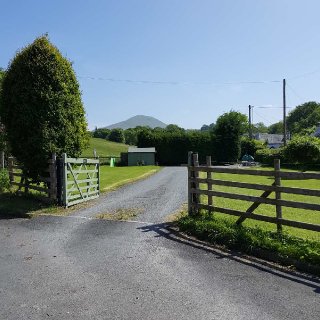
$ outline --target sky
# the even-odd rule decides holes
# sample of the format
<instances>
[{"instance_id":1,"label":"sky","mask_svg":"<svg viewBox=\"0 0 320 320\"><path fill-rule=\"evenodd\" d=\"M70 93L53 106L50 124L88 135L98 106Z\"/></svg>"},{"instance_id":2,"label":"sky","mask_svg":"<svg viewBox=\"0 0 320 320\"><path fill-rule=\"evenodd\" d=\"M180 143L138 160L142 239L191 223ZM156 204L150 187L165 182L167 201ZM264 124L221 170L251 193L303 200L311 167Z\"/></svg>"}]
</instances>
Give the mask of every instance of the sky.
<instances>
[{"instance_id":1,"label":"sky","mask_svg":"<svg viewBox=\"0 0 320 320\"><path fill-rule=\"evenodd\" d=\"M282 79L287 79L286 91L288 111L298 105L308 101L320 101L320 0L314 0L146 0L27 0L0 0L1 15L0 24L0 67L6 68L17 51L31 43L37 37L48 32L51 42L58 47L62 54L72 61L80 85L89 128L102 127L141 114L155 117L168 124L173 123L185 128L199 129L203 124L213 123L221 114L233 110L248 114L248 105L253 105L253 123L262 122L269 125L282 119Z\"/></svg>"}]
</instances>

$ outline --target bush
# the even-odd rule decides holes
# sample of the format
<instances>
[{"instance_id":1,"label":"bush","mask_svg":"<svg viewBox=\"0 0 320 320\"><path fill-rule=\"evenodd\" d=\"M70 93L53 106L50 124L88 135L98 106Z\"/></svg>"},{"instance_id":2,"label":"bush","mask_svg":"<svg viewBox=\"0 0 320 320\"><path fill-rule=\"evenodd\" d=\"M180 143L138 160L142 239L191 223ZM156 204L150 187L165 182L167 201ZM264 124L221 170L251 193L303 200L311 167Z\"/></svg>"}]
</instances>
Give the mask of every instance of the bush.
<instances>
[{"instance_id":1,"label":"bush","mask_svg":"<svg viewBox=\"0 0 320 320\"><path fill-rule=\"evenodd\" d=\"M53 151L59 155L65 152L72 157L79 156L88 143L87 125L78 83L70 61L62 56L58 49L50 43L46 36L42 36L16 54L5 74L2 87L0 116L5 126L12 153L22 165L24 173L35 180L41 176L47 167L47 161Z\"/></svg>"},{"instance_id":2,"label":"bush","mask_svg":"<svg viewBox=\"0 0 320 320\"><path fill-rule=\"evenodd\" d=\"M259 150L266 149L266 146L264 142L262 141L257 140L248 138L249 137L242 137L241 140L241 158L246 154L250 155L254 157L256 156L256 152Z\"/></svg>"},{"instance_id":3,"label":"bush","mask_svg":"<svg viewBox=\"0 0 320 320\"><path fill-rule=\"evenodd\" d=\"M284 155L287 160L294 163L307 164L314 164L320 162L320 139L315 137L305 136L296 136L290 141L288 143L286 147L284 147Z\"/></svg>"},{"instance_id":4,"label":"bush","mask_svg":"<svg viewBox=\"0 0 320 320\"><path fill-rule=\"evenodd\" d=\"M248 122L247 118L244 114L233 111L228 112L219 117L213 130L213 143L215 158L218 162L236 162L240 158L241 152L241 147L240 142L241 136L246 130L248 126Z\"/></svg>"},{"instance_id":5,"label":"bush","mask_svg":"<svg viewBox=\"0 0 320 320\"><path fill-rule=\"evenodd\" d=\"M260 149L256 151L255 156L255 161L265 164L273 166L274 162L274 159L279 159L283 161L284 159L283 155L283 151L281 148L277 149L272 149L266 148L264 149Z\"/></svg>"},{"instance_id":6,"label":"bush","mask_svg":"<svg viewBox=\"0 0 320 320\"><path fill-rule=\"evenodd\" d=\"M0 169L0 193L4 192L10 188L10 183L8 171L5 169Z\"/></svg>"}]
</instances>

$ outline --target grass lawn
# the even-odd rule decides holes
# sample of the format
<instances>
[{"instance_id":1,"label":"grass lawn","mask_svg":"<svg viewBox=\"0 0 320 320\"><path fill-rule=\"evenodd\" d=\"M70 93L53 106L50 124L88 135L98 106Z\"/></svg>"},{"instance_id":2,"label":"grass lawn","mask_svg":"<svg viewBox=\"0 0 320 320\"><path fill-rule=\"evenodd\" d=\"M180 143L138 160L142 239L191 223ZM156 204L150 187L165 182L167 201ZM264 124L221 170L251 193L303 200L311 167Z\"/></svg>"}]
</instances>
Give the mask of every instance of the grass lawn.
<instances>
[{"instance_id":1,"label":"grass lawn","mask_svg":"<svg viewBox=\"0 0 320 320\"><path fill-rule=\"evenodd\" d=\"M138 166L122 167L118 167L100 166L100 188L101 192L103 192L117 188L125 184L130 183L135 181L146 177L160 170L162 168L158 166Z\"/></svg>"},{"instance_id":2,"label":"grass lawn","mask_svg":"<svg viewBox=\"0 0 320 320\"><path fill-rule=\"evenodd\" d=\"M120 156L121 151L122 152L126 152L128 149L128 145L109 141L99 138L90 138L90 144L88 148L82 153L82 157L93 157L93 150L96 149L97 155L101 157L114 156Z\"/></svg>"},{"instance_id":3,"label":"grass lawn","mask_svg":"<svg viewBox=\"0 0 320 320\"><path fill-rule=\"evenodd\" d=\"M292 208L282 207L283 218L290 220L312 223L316 224L320 224L320 212L308 210ZM273 177L250 176L245 175L213 173L215 179L262 184L271 185L274 181ZM233 209L241 211L245 211L251 204L251 202L215 197L213 199L215 206ZM282 179L281 184L288 187L313 189L320 190L320 184L318 180L286 180ZM289 234L303 238L315 240L320 242L320 233L296 228L283 226L283 230ZM212 190L238 194L242 194L256 196L260 196L264 191L248 189L220 186L214 186ZM320 199L317 197L288 194L282 193L282 199L287 200L298 201L310 203L320 204ZM243 225L249 227L253 227L257 226L265 230L272 231L276 231L276 225L270 223L254 220L246 219ZM265 204L261 204L254 212L259 214L276 217L275 206ZM230 221L235 221L239 218L223 214L217 213L214 215ZM207 204L207 196L200 196L203 203ZM275 198L275 194L273 192L268 198ZM206 184L204 184L199 186L206 190ZM201 173L201 177L206 177L206 173ZM273 169L265 169L269 171Z\"/></svg>"}]
</instances>

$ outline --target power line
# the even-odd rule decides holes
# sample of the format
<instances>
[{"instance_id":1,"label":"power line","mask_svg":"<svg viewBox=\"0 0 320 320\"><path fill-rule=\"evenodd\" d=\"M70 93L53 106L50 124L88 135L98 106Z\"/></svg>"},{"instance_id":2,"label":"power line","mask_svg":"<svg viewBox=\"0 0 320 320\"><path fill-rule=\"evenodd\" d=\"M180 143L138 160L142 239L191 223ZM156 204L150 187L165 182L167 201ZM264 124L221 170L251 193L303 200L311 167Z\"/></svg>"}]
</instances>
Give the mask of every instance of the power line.
<instances>
[{"instance_id":1,"label":"power line","mask_svg":"<svg viewBox=\"0 0 320 320\"><path fill-rule=\"evenodd\" d=\"M293 89L293 88L287 81L287 85L289 88L296 96L297 97L301 100L304 101L302 100L306 100L304 99L297 93L295 89Z\"/></svg>"},{"instance_id":2,"label":"power line","mask_svg":"<svg viewBox=\"0 0 320 320\"><path fill-rule=\"evenodd\" d=\"M317 68L317 69L311 72L306 73L302 74L289 78L289 80L293 80L309 76L314 74L320 72L320 68Z\"/></svg>"},{"instance_id":3,"label":"power line","mask_svg":"<svg viewBox=\"0 0 320 320\"><path fill-rule=\"evenodd\" d=\"M272 106L274 105L268 106L258 106L254 105L253 107L255 108L266 109L283 109L283 107L279 106ZM246 108L247 110L248 106L244 107L246 106L240 106L237 108ZM295 106L289 106L291 107L287 107L287 109L295 108Z\"/></svg>"},{"instance_id":4,"label":"power line","mask_svg":"<svg viewBox=\"0 0 320 320\"><path fill-rule=\"evenodd\" d=\"M269 123L270 121L270 119L266 119L265 117L261 116L261 114L260 114L255 111L255 115L256 115L265 121L267 122L265 123ZM268 117L272 118L272 119L277 122L280 121L272 116L268 115Z\"/></svg>"},{"instance_id":5,"label":"power line","mask_svg":"<svg viewBox=\"0 0 320 320\"><path fill-rule=\"evenodd\" d=\"M233 82L231 81L215 83L213 82L204 82L206 81L198 82L191 82L169 81L158 81L142 80L128 79L106 78L99 77L83 76L79 76L79 78L90 80L106 81L111 82L122 82L136 84L144 84L177 85L204 85L217 86L230 85L251 84L259 84L278 83L282 81L278 80L256 81L245 81Z\"/></svg>"}]
</instances>

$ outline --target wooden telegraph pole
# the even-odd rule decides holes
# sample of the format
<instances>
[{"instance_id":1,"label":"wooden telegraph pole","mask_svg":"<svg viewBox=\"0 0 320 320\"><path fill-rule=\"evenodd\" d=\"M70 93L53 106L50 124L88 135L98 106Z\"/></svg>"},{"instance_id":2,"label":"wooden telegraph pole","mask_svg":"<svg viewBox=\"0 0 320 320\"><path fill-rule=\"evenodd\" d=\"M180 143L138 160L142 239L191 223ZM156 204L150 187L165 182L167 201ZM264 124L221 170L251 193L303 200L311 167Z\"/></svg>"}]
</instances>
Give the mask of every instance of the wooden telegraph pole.
<instances>
[{"instance_id":1,"label":"wooden telegraph pole","mask_svg":"<svg viewBox=\"0 0 320 320\"><path fill-rule=\"evenodd\" d=\"M283 137L284 145L286 145L287 139L287 133L286 116L286 79L283 79Z\"/></svg>"},{"instance_id":2,"label":"wooden telegraph pole","mask_svg":"<svg viewBox=\"0 0 320 320\"><path fill-rule=\"evenodd\" d=\"M252 139L252 124L251 111L252 107L253 106L249 105L249 138Z\"/></svg>"}]
</instances>

